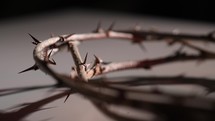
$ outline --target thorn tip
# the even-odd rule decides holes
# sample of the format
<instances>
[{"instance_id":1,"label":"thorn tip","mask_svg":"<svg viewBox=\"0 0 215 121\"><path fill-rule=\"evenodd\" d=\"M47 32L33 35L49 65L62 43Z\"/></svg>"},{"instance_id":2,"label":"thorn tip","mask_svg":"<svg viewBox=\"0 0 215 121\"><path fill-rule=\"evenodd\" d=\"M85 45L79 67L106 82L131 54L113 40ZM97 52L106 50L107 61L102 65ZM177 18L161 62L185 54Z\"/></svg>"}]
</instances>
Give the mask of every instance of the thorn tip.
<instances>
[{"instance_id":1,"label":"thorn tip","mask_svg":"<svg viewBox=\"0 0 215 121\"><path fill-rule=\"evenodd\" d=\"M28 33L30 37L35 41L31 42L36 45L39 43L41 43L41 42L29 33Z\"/></svg>"},{"instance_id":2,"label":"thorn tip","mask_svg":"<svg viewBox=\"0 0 215 121\"><path fill-rule=\"evenodd\" d=\"M37 65L36 64L22 71L18 72L18 74L20 74L31 70L35 70L35 71L39 69Z\"/></svg>"}]
</instances>

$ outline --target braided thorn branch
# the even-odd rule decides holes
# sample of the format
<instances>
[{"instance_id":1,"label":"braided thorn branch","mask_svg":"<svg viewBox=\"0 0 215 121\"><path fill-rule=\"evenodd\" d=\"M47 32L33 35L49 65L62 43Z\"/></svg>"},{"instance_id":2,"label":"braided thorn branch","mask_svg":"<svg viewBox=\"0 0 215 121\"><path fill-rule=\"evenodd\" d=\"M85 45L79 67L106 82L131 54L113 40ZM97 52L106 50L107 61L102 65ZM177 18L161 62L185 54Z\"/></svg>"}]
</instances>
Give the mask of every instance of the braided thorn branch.
<instances>
[{"instance_id":1,"label":"braided thorn branch","mask_svg":"<svg viewBox=\"0 0 215 121\"><path fill-rule=\"evenodd\" d=\"M98 75L111 72L124 70L129 69L134 69L141 68L148 69L156 65L173 62L194 60L205 59L215 59L215 54L211 52L201 49L201 52L197 47L191 46L185 43L184 46L188 46L200 52L195 55L182 52L178 51L172 55L155 59L148 60L130 61L114 63L104 63L102 60L95 56L95 60L93 65L90 69L86 65L87 55L83 61L79 53L77 45L82 41L102 39L110 38L119 39L124 39L139 43L146 40L150 40L147 36L149 35L159 39L171 38L174 40L186 39L197 40L211 40L208 42L213 42L214 38L210 38L209 36L179 35L168 34L160 33L149 33L142 31L120 31L112 30L112 26L108 31L100 31L92 33L65 35L50 38L46 40L41 42L34 39L34 43L36 46L33 53L35 64L33 69L38 68L53 77L58 83L62 83L73 90L89 98L93 103L107 114L111 115L118 119L135 120L137 119L133 119L125 118L119 115L115 115L107 110L105 106L111 104L115 105L119 105L129 107L141 111L149 111L153 113L158 115L158 119L170 121L170 119L165 119L166 115L177 115L179 113L189 119L193 121L192 113L195 112L195 114L201 114L209 119L214 119L215 105L215 101L202 98L193 98L170 95L161 94L157 94L145 91L139 90L139 91L128 89L120 88L116 88L109 85L99 85L92 83L87 83L86 81ZM73 57L75 63L75 67L73 71L75 70L77 74L69 77L69 76L57 73L49 67L49 64L53 64L49 60L55 53L59 52L61 47L68 47ZM172 109L177 113L171 113ZM31 69L32 68L22 71L23 72ZM80 81L73 81L78 80Z\"/></svg>"},{"instance_id":2,"label":"braided thorn branch","mask_svg":"<svg viewBox=\"0 0 215 121\"><path fill-rule=\"evenodd\" d=\"M214 42L215 40L214 36L214 32L212 32L207 35L197 35L183 34L165 33L146 31L136 30L130 31L132 30L112 30L114 24L112 24L107 31L101 29L100 25L98 25L97 30L92 33L74 34L63 35L61 36L56 37L52 37L42 42L37 39L31 35L29 34L32 38L34 40L33 44L37 46L34 51L34 58L36 57L35 55L37 55L38 59L46 61L47 63L56 64L54 60L50 60L51 55L53 55L60 50L60 47L71 41L82 42L82 41L93 40L110 38L131 40L132 42L140 44L143 41L149 41L147 40L153 41L149 38L154 38L153 40L164 40L168 38L169 38L175 41L178 40L202 40L201 42L209 41L210 42ZM40 67L36 64L35 65L23 71L19 72L20 73L30 70L36 70ZM78 66L77 63L76 66Z\"/></svg>"}]
</instances>

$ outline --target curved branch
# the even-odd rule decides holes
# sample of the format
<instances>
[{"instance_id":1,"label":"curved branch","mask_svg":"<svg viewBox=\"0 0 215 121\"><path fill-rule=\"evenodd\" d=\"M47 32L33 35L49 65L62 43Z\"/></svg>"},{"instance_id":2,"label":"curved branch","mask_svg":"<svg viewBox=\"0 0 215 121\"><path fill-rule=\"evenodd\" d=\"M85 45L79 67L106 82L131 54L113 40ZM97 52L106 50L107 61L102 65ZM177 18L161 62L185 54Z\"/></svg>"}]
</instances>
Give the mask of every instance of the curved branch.
<instances>
[{"instance_id":1,"label":"curved branch","mask_svg":"<svg viewBox=\"0 0 215 121\"><path fill-rule=\"evenodd\" d=\"M98 85L91 83L87 83L83 81L75 81L75 79L69 77L55 72L48 66L49 62L47 58L50 52L54 49L56 50L53 53L59 52L59 48L72 41L83 41L88 40L109 38L126 39L130 40L133 42L140 42L146 38L143 37L138 35L138 36L131 32L113 31L109 31L105 32L102 32L83 34L64 35L59 37L54 37L37 44L34 50L34 57L37 67L51 76L58 81L66 85L80 94L85 96L91 100L95 101L102 102L109 104L113 104L125 106L140 110L145 110L150 111L162 116L172 115L172 117L177 117L178 115L187 116L180 119L183 120L187 119L192 120L196 119L189 115L197 115L201 114L206 117L210 120L214 119L215 105L215 101L199 97L194 99L190 97L156 94L152 92L130 90L128 89L111 87L110 85ZM95 66L88 70L86 68L86 74L92 74L87 78L91 78L94 76L105 73L110 72L128 69L141 68L149 68L155 65L172 62L181 61L195 60L202 59L215 59L215 54L212 53L208 54L202 53L195 55L189 55L185 53L178 52L173 55L165 57L152 60L145 60L116 63L105 64L100 61L95 61ZM165 120L172 120L177 118L168 118ZM176 36L169 36L174 38ZM188 36L182 36L185 38ZM204 38L198 37L204 40ZM81 71L77 73L82 73ZM94 75L92 75L93 71Z\"/></svg>"}]
</instances>

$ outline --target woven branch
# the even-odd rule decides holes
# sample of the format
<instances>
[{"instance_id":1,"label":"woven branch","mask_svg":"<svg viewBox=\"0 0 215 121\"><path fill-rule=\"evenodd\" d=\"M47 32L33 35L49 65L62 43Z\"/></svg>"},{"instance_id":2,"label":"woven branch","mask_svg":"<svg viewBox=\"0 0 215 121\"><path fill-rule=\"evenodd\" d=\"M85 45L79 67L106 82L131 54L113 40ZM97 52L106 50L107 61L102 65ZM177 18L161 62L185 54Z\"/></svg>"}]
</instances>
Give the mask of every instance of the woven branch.
<instances>
[{"instance_id":1,"label":"woven branch","mask_svg":"<svg viewBox=\"0 0 215 121\"><path fill-rule=\"evenodd\" d=\"M35 70L39 69L53 77L57 81L59 85L65 85L78 93L85 96L100 110L109 116L118 120L139 121L139 120L168 121L200 121L204 116L204 120L210 121L214 120L215 104L215 100L208 99L203 97L199 97L195 98L184 96L173 95L162 93L156 93L152 91L135 90L121 86L113 86L116 85L142 85L142 79L138 78L138 82L133 80L125 82L118 82L104 81L101 83L94 83L97 82L93 78L99 75L119 71L133 69L149 69L157 65L183 61L191 61L215 59L215 53L195 46L189 42L197 40L203 43L208 42L215 43L214 32L204 35L177 34L173 33L163 33L146 31L124 30L112 30L112 26L106 31L98 27L95 32L80 34L72 34L53 37L43 41L39 41L31 35L34 40L33 44L37 45L36 46L33 53L35 65L19 73L34 69ZM189 54L185 52L177 51L174 54L163 57L147 60L135 60L123 62L116 62L108 63L95 56L94 64L89 68L88 64L86 63L87 55L83 61L79 53L78 46L82 41L108 39L119 39L128 40L134 43L140 44L146 41L158 41L162 40L168 43L167 39L171 39L171 43L178 43L196 50L199 54ZM50 58L56 53L60 51L62 47L68 47L73 57L76 66L71 71L71 75L66 75L57 73L48 66L56 63ZM140 111L148 111L155 117L151 119L143 118L145 119L139 119L135 117L129 117L115 113L108 109L108 105L125 106ZM179 78L182 80L195 84L199 84L213 90L214 82L205 82L194 80L191 78ZM167 83L179 82L176 78L171 81L165 78L163 82L161 77L158 84L156 81L157 85L162 82ZM202 116L201 118L198 118L198 114Z\"/></svg>"}]
</instances>

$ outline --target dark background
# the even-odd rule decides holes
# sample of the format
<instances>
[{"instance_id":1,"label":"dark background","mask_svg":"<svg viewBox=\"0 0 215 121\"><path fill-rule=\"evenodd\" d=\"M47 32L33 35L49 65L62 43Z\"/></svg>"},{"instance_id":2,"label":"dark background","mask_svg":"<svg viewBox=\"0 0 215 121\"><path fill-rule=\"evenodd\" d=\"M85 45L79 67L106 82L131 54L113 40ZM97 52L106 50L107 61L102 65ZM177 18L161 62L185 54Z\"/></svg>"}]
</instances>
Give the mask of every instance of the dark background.
<instances>
[{"instance_id":1,"label":"dark background","mask_svg":"<svg viewBox=\"0 0 215 121\"><path fill-rule=\"evenodd\" d=\"M150 0L110 0L106 1L102 0L85 0L87 1L79 0L37 0L19 0L15 1L7 0L3 0L0 4L1 4L0 11L0 19L7 19L16 17L20 17L28 15L38 14L46 12L55 11L65 9L87 9L98 10L118 12L134 14L139 14L156 16L161 17L179 18L182 19L200 21L214 23L215 21L215 5L210 1L202 0L188 1L190 0L184 1L178 1L174 0L170 1Z\"/></svg>"}]
</instances>

